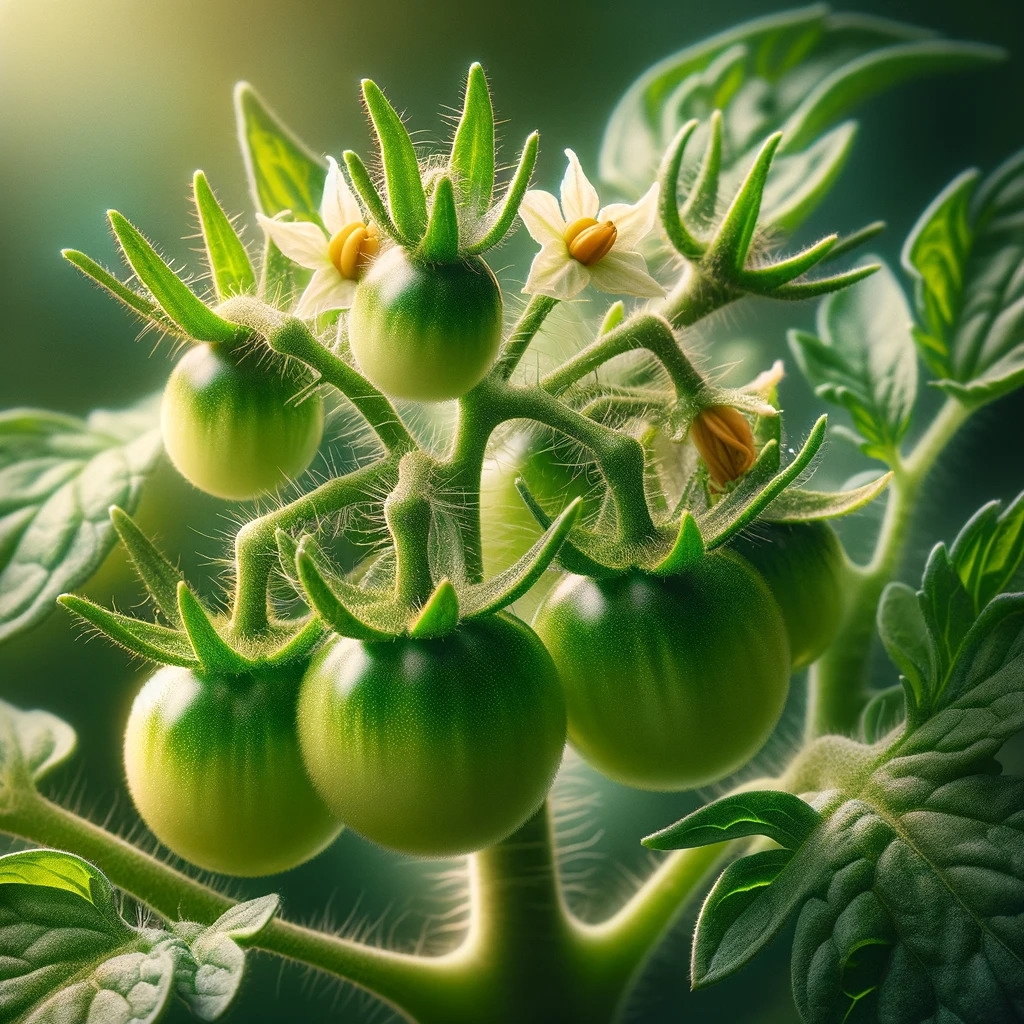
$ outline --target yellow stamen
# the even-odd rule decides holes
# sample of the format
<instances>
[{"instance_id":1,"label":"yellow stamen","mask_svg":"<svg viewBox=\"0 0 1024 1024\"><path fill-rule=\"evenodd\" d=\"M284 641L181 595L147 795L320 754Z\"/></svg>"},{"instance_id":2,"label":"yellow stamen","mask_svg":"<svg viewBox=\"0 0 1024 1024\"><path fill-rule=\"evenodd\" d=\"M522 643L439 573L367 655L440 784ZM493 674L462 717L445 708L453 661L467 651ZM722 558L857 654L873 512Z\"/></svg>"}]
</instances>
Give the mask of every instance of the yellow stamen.
<instances>
[{"instance_id":1,"label":"yellow stamen","mask_svg":"<svg viewBox=\"0 0 1024 1024\"><path fill-rule=\"evenodd\" d=\"M612 248L617 236L617 229L614 223L609 220L602 223L593 218L578 218L566 227L564 237L570 256L585 266L592 266L606 256Z\"/></svg>"},{"instance_id":2,"label":"yellow stamen","mask_svg":"<svg viewBox=\"0 0 1024 1024\"><path fill-rule=\"evenodd\" d=\"M344 227L331 238L328 247L328 257L341 276L349 280L357 281L372 259L379 251L379 238L375 225L368 226L361 222L352 222Z\"/></svg>"},{"instance_id":3,"label":"yellow stamen","mask_svg":"<svg viewBox=\"0 0 1024 1024\"><path fill-rule=\"evenodd\" d=\"M695 446L704 461L713 482L720 489L744 475L753 465L756 459L756 451L751 429L746 417L736 409L728 406L709 406L701 411L692 425L690 435Z\"/></svg>"}]
</instances>

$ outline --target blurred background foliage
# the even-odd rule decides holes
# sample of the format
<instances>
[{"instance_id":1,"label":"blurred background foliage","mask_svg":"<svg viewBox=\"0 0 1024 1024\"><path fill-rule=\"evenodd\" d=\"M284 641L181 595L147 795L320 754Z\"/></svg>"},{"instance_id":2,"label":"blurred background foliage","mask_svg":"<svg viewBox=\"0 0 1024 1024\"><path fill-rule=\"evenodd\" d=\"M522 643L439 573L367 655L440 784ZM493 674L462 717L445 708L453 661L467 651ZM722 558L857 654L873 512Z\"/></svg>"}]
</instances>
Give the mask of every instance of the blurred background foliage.
<instances>
[{"instance_id":1,"label":"blurred background foliage","mask_svg":"<svg viewBox=\"0 0 1024 1024\"><path fill-rule=\"evenodd\" d=\"M792 6L771 0L568 0L521 0L517 3L317 0L88 0L0 0L0 348L0 406L37 405L76 413L123 405L162 386L172 349L138 333L119 307L80 278L57 254L70 245L116 266L103 211L115 205L181 264L197 268L195 223L186 198L193 169L203 167L227 210L240 213L250 242L257 237L234 135L231 87L246 78L315 149L337 155L347 147L366 153L370 139L358 99L358 80L367 75L381 83L423 142L446 138L468 64L479 58L488 72L509 155L533 127L542 132L538 185L556 186L569 145L593 168L606 118L622 92L651 62L745 19ZM1024 92L1024 5L1006 0L861 0L854 9L926 25L952 37L1004 45L1010 61L981 71L906 85L859 110L861 133L837 190L800 233L805 240L882 217L890 228L875 248L895 264L905 233L938 190L967 165L990 169L1021 145L1019 108ZM97 641L84 644L62 612L0 650L0 696L23 706L43 706L72 721L81 736L81 753L56 784L69 800L127 830L137 826L121 781L120 734L144 667ZM460 920L460 864L416 864L383 853L348 834L314 862L283 877L230 886L241 896L279 890L292 917L410 943L425 930L440 944ZM572 898L598 914L626 893L646 864L636 840L696 805L696 797L641 794L598 780L571 759L561 784ZM686 993L689 914L651 964L628 1010L629 1021L792 1021L785 936L742 974L709 991ZM914 578L926 549L988 499L1013 497L1024 477L1019 441L1024 404L1019 396L996 403L978 415L930 483L908 565ZM216 579L228 538L246 509L230 509L191 490L166 469L150 488L139 517L194 578ZM389 1011L349 989L256 956L233 1020L299 1022L387 1020ZM750 302L703 328L694 340L709 367L746 359L736 372L748 378L785 350L785 328L811 325L814 307ZM130 609L141 597L115 554L88 588L89 595ZM803 433L817 407L803 381L791 373L780 390L791 437ZM835 441L817 483L838 483L869 466L850 444ZM518 242L499 252L494 265L513 294L525 277L531 250ZM798 738L795 717L759 762L769 769ZM854 549L878 520L875 508L844 527Z\"/></svg>"}]
</instances>

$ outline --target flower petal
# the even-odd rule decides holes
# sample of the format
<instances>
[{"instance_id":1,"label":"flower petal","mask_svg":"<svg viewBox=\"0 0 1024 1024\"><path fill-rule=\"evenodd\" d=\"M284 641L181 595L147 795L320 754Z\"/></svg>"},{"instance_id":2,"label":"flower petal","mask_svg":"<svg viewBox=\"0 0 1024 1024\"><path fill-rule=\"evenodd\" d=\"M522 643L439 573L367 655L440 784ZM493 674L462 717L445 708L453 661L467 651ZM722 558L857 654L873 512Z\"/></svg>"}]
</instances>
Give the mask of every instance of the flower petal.
<instances>
[{"instance_id":1,"label":"flower petal","mask_svg":"<svg viewBox=\"0 0 1024 1024\"><path fill-rule=\"evenodd\" d=\"M568 165L561 184L561 207L567 224L581 218L597 218L600 202L597 192L584 173L575 152L566 148L565 153L568 159Z\"/></svg>"},{"instance_id":2,"label":"flower petal","mask_svg":"<svg viewBox=\"0 0 1024 1024\"><path fill-rule=\"evenodd\" d=\"M329 166L324 188L320 210L321 216L329 234L333 236L349 223L363 221L363 214L336 161L331 157L327 157Z\"/></svg>"},{"instance_id":3,"label":"flower petal","mask_svg":"<svg viewBox=\"0 0 1024 1024\"><path fill-rule=\"evenodd\" d=\"M342 277L332 265L315 273L304 291L294 312L296 316L308 318L324 311L351 307L354 298L355 282Z\"/></svg>"},{"instance_id":4,"label":"flower petal","mask_svg":"<svg viewBox=\"0 0 1024 1024\"><path fill-rule=\"evenodd\" d=\"M332 266L328 256L328 240L319 225L304 221L288 222L272 219L257 213L257 220L264 231L274 242L283 254L294 262L309 269L318 270Z\"/></svg>"},{"instance_id":5,"label":"flower petal","mask_svg":"<svg viewBox=\"0 0 1024 1024\"><path fill-rule=\"evenodd\" d=\"M620 252L614 249L589 269L592 283L601 291L616 295L628 294L643 297L657 297L665 294L664 289L649 273L643 256L636 252Z\"/></svg>"},{"instance_id":6,"label":"flower petal","mask_svg":"<svg viewBox=\"0 0 1024 1024\"><path fill-rule=\"evenodd\" d=\"M560 299L572 298L586 287L589 275L588 269L568 255L564 242L560 240L543 247L533 261L528 279L523 289L523 293L545 295Z\"/></svg>"},{"instance_id":7,"label":"flower petal","mask_svg":"<svg viewBox=\"0 0 1024 1024\"><path fill-rule=\"evenodd\" d=\"M550 193L540 190L530 190L525 193L519 209L519 214L532 238L543 246L563 238L566 224L561 214L556 198Z\"/></svg>"},{"instance_id":8,"label":"flower petal","mask_svg":"<svg viewBox=\"0 0 1024 1024\"><path fill-rule=\"evenodd\" d=\"M615 249L625 251L636 249L639 242L653 231L657 217L658 185L654 184L636 204L612 204L602 209L597 217L599 221L611 220L615 223L617 230Z\"/></svg>"}]
</instances>

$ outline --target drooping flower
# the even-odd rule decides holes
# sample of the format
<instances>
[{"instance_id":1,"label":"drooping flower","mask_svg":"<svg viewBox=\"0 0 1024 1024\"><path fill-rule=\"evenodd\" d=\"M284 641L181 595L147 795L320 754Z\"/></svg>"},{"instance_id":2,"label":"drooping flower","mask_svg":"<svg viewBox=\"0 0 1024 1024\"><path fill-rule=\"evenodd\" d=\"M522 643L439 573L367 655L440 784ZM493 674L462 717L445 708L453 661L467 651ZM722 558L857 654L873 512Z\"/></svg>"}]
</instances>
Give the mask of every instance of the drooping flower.
<instances>
[{"instance_id":1,"label":"drooping flower","mask_svg":"<svg viewBox=\"0 0 1024 1024\"><path fill-rule=\"evenodd\" d=\"M560 201L552 194L541 190L528 190L521 204L519 214L531 235L542 247L533 262L524 292L564 299L573 298L590 283L606 293L654 297L664 295L664 290L649 273L644 258L637 249L639 242L652 231L656 222L658 191L656 184L635 204L612 204L601 208L597 192L584 173L575 153L567 148L568 166L561 184Z\"/></svg>"},{"instance_id":2,"label":"drooping flower","mask_svg":"<svg viewBox=\"0 0 1024 1024\"><path fill-rule=\"evenodd\" d=\"M364 222L363 214L336 161L328 157L329 166L320 207L320 215L326 230L309 221L283 221L256 214L260 225L284 255L297 264L315 271L294 312L298 317L309 317L327 310L347 308L352 305L356 285L369 261L380 250L376 226Z\"/></svg>"},{"instance_id":3,"label":"drooping flower","mask_svg":"<svg viewBox=\"0 0 1024 1024\"><path fill-rule=\"evenodd\" d=\"M705 464L712 481L718 488L723 488L745 474L754 464L757 454L751 427L746 417L737 409L723 405L706 406L698 415L691 426L690 436Z\"/></svg>"}]
</instances>

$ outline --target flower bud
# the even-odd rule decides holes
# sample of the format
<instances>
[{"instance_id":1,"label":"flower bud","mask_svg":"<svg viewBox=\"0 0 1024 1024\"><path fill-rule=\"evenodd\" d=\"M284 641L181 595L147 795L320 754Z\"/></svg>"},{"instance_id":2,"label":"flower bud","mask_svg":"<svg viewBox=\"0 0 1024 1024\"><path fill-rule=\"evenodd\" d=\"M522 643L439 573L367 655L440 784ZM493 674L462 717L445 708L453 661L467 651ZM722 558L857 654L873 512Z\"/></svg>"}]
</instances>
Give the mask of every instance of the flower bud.
<instances>
[{"instance_id":1,"label":"flower bud","mask_svg":"<svg viewBox=\"0 0 1024 1024\"><path fill-rule=\"evenodd\" d=\"M587 267L594 265L607 255L614 245L617 235L617 228L612 221L599 222L593 218L586 217L575 220L565 228L564 237L571 257Z\"/></svg>"},{"instance_id":2,"label":"flower bud","mask_svg":"<svg viewBox=\"0 0 1024 1024\"><path fill-rule=\"evenodd\" d=\"M737 410L729 406L718 405L705 407L698 415L691 427L690 437L702 458L715 485L721 488L738 479L752 467L757 457L751 428L745 416Z\"/></svg>"}]
</instances>

